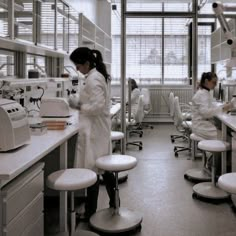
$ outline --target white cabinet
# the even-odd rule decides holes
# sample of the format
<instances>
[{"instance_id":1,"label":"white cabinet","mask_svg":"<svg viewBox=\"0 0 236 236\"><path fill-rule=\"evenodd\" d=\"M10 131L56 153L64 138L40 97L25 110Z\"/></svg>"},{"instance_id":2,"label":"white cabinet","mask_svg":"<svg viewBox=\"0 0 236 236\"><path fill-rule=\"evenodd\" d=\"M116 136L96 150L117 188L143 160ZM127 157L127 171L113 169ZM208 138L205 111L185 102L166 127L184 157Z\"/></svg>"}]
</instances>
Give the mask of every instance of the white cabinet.
<instances>
[{"instance_id":1,"label":"white cabinet","mask_svg":"<svg viewBox=\"0 0 236 236\"><path fill-rule=\"evenodd\" d=\"M92 49L95 49L99 50L102 54L104 62L105 63L107 67L108 73L110 73L111 61L111 37L105 32L81 13L79 15L79 46L82 47L88 47Z\"/></svg>"},{"instance_id":2,"label":"white cabinet","mask_svg":"<svg viewBox=\"0 0 236 236\"><path fill-rule=\"evenodd\" d=\"M43 220L43 200L44 180L43 163L38 163L23 173L13 180L8 184L2 188L0 198L0 209L2 209L2 226L0 235L7 236L30 235L34 235L33 232L37 232L36 236L43 236L44 229Z\"/></svg>"},{"instance_id":3,"label":"white cabinet","mask_svg":"<svg viewBox=\"0 0 236 236\"><path fill-rule=\"evenodd\" d=\"M233 52L230 48L228 44L226 42L226 38L224 33L220 27L213 32L211 36L211 61L212 63L216 63L222 61L224 61L236 56L236 52ZM231 19L228 23L232 33L235 37L236 19Z\"/></svg>"}]
</instances>

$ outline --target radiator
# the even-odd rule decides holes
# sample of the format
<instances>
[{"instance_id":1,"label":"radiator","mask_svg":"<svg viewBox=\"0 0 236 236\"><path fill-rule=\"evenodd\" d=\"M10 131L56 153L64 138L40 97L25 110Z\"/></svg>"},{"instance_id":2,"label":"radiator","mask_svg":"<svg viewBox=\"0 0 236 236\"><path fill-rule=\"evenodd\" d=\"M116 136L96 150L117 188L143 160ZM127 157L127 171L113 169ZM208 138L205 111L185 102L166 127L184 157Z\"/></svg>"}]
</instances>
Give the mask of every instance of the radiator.
<instances>
[{"instance_id":1,"label":"radiator","mask_svg":"<svg viewBox=\"0 0 236 236\"><path fill-rule=\"evenodd\" d=\"M151 121L153 122L158 121L158 118L162 118L164 121L166 117L168 119L170 118L169 109L169 92L173 92L175 96L178 96L179 98L180 103L188 103L192 98L193 93L192 92L192 88L191 86L173 87L162 86L158 86L158 87L149 88L151 97L151 111L146 115L145 120L147 121Z\"/></svg>"}]
</instances>

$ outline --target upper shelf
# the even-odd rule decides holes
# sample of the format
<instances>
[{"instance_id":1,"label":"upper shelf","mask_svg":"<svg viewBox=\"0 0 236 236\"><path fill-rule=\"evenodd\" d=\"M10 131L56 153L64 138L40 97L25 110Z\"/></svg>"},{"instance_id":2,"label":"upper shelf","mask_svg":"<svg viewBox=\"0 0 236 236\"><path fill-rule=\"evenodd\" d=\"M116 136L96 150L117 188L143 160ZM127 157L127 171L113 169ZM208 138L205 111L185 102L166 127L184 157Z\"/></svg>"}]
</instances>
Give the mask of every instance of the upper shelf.
<instances>
[{"instance_id":1,"label":"upper shelf","mask_svg":"<svg viewBox=\"0 0 236 236\"><path fill-rule=\"evenodd\" d=\"M211 35L211 61L212 63L216 63L220 61L224 61L236 56L236 52L231 49L226 42L226 38L224 33L221 28L216 29ZM228 21L228 24L233 35L235 36L236 20L236 19L232 19Z\"/></svg>"},{"instance_id":2,"label":"upper shelf","mask_svg":"<svg viewBox=\"0 0 236 236\"><path fill-rule=\"evenodd\" d=\"M32 43L27 42L18 40L13 40L2 38L0 38L0 48L4 50L19 51L25 52L27 53L40 55L44 56L48 56L55 57L64 58L67 54L62 52L58 52L56 51L45 47L37 46Z\"/></svg>"},{"instance_id":3,"label":"upper shelf","mask_svg":"<svg viewBox=\"0 0 236 236\"><path fill-rule=\"evenodd\" d=\"M96 49L100 51L102 53L104 61L107 64L111 64L111 39L110 35L109 35L96 25L85 16L81 12L79 15L79 26L80 30L79 35L79 46L83 46L88 47L92 49Z\"/></svg>"}]
</instances>

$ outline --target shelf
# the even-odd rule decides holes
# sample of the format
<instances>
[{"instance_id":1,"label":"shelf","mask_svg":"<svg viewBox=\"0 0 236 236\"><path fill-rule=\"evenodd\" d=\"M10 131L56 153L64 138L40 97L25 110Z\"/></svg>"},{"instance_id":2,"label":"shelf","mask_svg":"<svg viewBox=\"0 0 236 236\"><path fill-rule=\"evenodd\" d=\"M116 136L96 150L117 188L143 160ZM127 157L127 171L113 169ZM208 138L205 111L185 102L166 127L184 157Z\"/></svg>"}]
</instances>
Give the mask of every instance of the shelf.
<instances>
[{"instance_id":1,"label":"shelf","mask_svg":"<svg viewBox=\"0 0 236 236\"><path fill-rule=\"evenodd\" d=\"M110 74L111 56L111 45L112 47L111 37L105 32L91 21L85 16L81 13L79 15L79 46L84 46L88 47L92 49L94 48L100 51L102 54L105 65L109 65L107 69L109 69L108 70Z\"/></svg>"},{"instance_id":2,"label":"shelf","mask_svg":"<svg viewBox=\"0 0 236 236\"><path fill-rule=\"evenodd\" d=\"M18 40L13 40L2 38L0 38L0 49L15 51L20 51L32 54L35 54L45 56L57 57L64 58L65 55L67 55L66 53L58 52L54 50L51 49L38 46L36 46L32 43Z\"/></svg>"},{"instance_id":3,"label":"shelf","mask_svg":"<svg viewBox=\"0 0 236 236\"><path fill-rule=\"evenodd\" d=\"M214 63L231 59L233 57L235 57L236 53L230 48L226 41L226 39L225 35L222 30L221 27L217 29L211 34L211 62ZM230 28L233 35L235 36L236 20L236 19L232 19L228 21L229 28Z\"/></svg>"}]
</instances>

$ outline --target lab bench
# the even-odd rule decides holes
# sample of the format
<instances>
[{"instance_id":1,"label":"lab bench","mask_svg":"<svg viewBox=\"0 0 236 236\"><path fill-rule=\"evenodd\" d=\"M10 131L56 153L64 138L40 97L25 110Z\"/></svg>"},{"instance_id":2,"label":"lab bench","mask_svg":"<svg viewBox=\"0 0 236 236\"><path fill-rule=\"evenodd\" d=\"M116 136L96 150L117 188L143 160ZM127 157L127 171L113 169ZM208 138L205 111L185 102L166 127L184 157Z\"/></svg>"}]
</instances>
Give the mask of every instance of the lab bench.
<instances>
[{"instance_id":1,"label":"lab bench","mask_svg":"<svg viewBox=\"0 0 236 236\"><path fill-rule=\"evenodd\" d=\"M236 131L236 116L234 115L227 114L223 113L220 114L215 117L221 122L221 132L222 140L229 142L234 142L234 137L229 137L232 136L234 136L234 134ZM221 158L222 166L222 172L220 173L226 173L226 169L227 165L226 161L227 159L226 157L227 153L225 152L223 153L222 154L222 160ZM235 152L234 154L235 149L233 148L232 147L231 156L231 160L232 172L233 170L233 166L236 164L234 164L236 161L234 157L235 157ZM229 136L228 134L231 133L233 134ZM234 171L236 171L235 169Z\"/></svg>"},{"instance_id":2,"label":"lab bench","mask_svg":"<svg viewBox=\"0 0 236 236\"><path fill-rule=\"evenodd\" d=\"M19 235L30 236L35 234L39 236L44 235L44 219L43 210L44 188L44 169L47 168L42 161L49 154L53 151L58 148L59 156L57 158L59 162L59 168L62 169L67 168L68 164L68 141L78 134L78 120L73 118L72 124L67 126L66 129L58 131L58 130L49 131L41 136L31 136L30 143L9 152L0 153L0 220L0 236L15 236ZM66 226L67 219L62 216L67 216L67 192L60 192L60 229L63 231Z\"/></svg>"}]
</instances>

